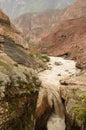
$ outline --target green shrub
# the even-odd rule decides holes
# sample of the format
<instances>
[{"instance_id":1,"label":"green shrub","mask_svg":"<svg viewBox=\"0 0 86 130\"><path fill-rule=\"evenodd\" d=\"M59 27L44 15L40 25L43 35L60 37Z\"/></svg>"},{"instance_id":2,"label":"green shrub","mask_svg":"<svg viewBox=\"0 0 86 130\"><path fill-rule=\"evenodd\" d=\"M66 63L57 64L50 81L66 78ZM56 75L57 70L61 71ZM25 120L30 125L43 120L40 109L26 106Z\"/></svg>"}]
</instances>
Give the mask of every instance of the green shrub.
<instances>
[{"instance_id":1,"label":"green shrub","mask_svg":"<svg viewBox=\"0 0 86 130\"><path fill-rule=\"evenodd\" d=\"M46 55L42 55L41 53L37 53L35 54L38 59L42 60L45 59L48 63L50 60L50 58Z\"/></svg>"},{"instance_id":2,"label":"green shrub","mask_svg":"<svg viewBox=\"0 0 86 130\"><path fill-rule=\"evenodd\" d=\"M0 61L0 66L7 66L5 65L7 64L2 61Z\"/></svg>"},{"instance_id":3,"label":"green shrub","mask_svg":"<svg viewBox=\"0 0 86 130\"><path fill-rule=\"evenodd\" d=\"M86 122L86 104L82 104L78 103L74 106L73 111L78 120Z\"/></svg>"},{"instance_id":4,"label":"green shrub","mask_svg":"<svg viewBox=\"0 0 86 130\"><path fill-rule=\"evenodd\" d=\"M43 62L39 62L39 66L40 68L44 68L45 66L45 64Z\"/></svg>"},{"instance_id":5,"label":"green shrub","mask_svg":"<svg viewBox=\"0 0 86 130\"><path fill-rule=\"evenodd\" d=\"M35 48L37 44L36 43L31 41L29 37L27 38L26 39L26 40L30 48Z\"/></svg>"},{"instance_id":6,"label":"green shrub","mask_svg":"<svg viewBox=\"0 0 86 130\"><path fill-rule=\"evenodd\" d=\"M41 60L42 60L42 56L41 53L35 53L36 57Z\"/></svg>"},{"instance_id":7,"label":"green shrub","mask_svg":"<svg viewBox=\"0 0 86 130\"><path fill-rule=\"evenodd\" d=\"M30 52L29 55L29 56L33 58L34 57L34 53Z\"/></svg>"},{"instance_id":8,"label":"green shrub","mask_svg":"<svg viewBox=\"0 0 86 130\"><path fill-rule=\"evenodd\" d=\"M44 60L45 58L48 63L50 61L50 59L47 55L43 55L42 57Z\"/></svg>"}]
</instances>

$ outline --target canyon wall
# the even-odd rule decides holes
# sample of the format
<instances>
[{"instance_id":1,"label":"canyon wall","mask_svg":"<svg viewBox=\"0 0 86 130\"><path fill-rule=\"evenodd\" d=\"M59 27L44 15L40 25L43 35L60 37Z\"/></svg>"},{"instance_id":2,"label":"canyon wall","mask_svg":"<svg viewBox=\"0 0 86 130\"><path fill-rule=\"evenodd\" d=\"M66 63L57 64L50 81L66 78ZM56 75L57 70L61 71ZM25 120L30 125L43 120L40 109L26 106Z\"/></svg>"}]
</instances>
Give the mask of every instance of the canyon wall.
<instances>
[{"instance_id":1,"label":"canyon wall","mask_svg":"<svg viewBox=\"0 0 86 130\"><path fill-rule=\"evenodd\" d=\"M0 129L3 130L28 130L26 129L32 130L34 126L34 120L36 104L37 97L40 84L40 82L37 76L37 75L31 67L34 68L36 64L35 59L30 57L28 52L29 52L27 43L19 32L16 30L14 25L12 25L12 24L7 16L0 10Z\"/></svg>"}]
</instances>

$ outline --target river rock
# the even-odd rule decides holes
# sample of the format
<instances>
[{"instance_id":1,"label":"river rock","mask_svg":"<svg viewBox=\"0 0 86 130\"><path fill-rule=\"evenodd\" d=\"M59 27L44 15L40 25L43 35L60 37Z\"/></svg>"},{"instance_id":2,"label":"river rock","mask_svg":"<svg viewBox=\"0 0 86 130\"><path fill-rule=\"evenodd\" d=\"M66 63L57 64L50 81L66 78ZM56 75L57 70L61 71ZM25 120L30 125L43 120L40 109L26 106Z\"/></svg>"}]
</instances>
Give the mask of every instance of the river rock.
<instances>
[{"instance_id":1,"label":"river rock","mask_svg":"<svg viewBox=\"0 0 86 130\"><path fill-rule=\"evenodd\" d=\"M58 65L62 65L62 64L59 60L59 62L55 62L55 65L60 66Z\"/></svg>"}]
</instances>

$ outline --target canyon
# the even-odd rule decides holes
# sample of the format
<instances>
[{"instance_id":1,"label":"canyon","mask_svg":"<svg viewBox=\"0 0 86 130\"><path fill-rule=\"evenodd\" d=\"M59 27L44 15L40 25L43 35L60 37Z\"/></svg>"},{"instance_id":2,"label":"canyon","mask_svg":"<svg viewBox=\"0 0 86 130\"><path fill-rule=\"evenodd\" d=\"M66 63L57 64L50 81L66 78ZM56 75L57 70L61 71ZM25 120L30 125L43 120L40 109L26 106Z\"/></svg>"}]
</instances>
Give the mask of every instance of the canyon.
<instances>
[{"instance_id":1,"label":"canyon","mask_svg":"<svg viewBox=\"0 0 86 130\"><path fill-rule=\"evenodd\" d=\"M29 44L31 41L31 44L35 43L36 45L34 46L36 46L38 42L43 41L43 38L46 37L51 34L51 35L55 32L56 28L60 28L56 26L58 25L62 25L60 24L65 22L63 21L66 21L76 19L76 21L81 17L85 17L86 11L85 12L86 6L86 2L85 0L81 1L82 0L77 0L68 7L62 9L56 8L58 9L53 8L55 9L48 9L44 11L39 13L40 12L31 12L24 14L19 17L17 17L14 21L14 23L19 29L23 34L27 40ZM67 26L69 25L64 25ZM73 24L72 22L71 24Z\"/></svg>"},{"instance_id":2,"label":"canyon","mask_svg":"<svg viewBox=\"0 0 86 130\"><path fill-rule=\"evenodd\" d=\"M81 17L81 18L70 20L69 20L58 26L57 27L54 31L54 32L50 34L46 37L44 37L38 47L39 50L43 53L45 53L56 56L58 55L58 56L62 55L75 60L77 61L77 65L79 68L83 68L86 67L85 65L86 65L85 61L86 55L85 51L86 47L85 41L86 39L86 17ZM78 20L78 24L77 22Z\"/></svg>"},{"instance_id":3,"label":"canyon","mask_svg":"<svg viewBox=\"0 0 86 130\"><path fill-rule=\"evenodd\" d=\"M27 13L22 15L14 20L14 23L16 26L20 31L25 36L29 43L30 41L32 42L36 42L36 45L41 39L41 38L49 34L50 30L51 32L52 30L59 21L58 20L63 13L64 10L56 9L58 10L52 9L48 9L50 10L47 10L43 12L37 13L38 12L34 13Z\"/></svg>"},{"instance_id":4,"label":"canyon","mask_svg":"<svg viewBox=\"0 0 86 130\"><path fill-rule=\"evenodd\" d=\"M81 68L85 68L86 62L85 64L86 59L86 55L85 51L86 47L85 40L86 42L86 17L85 13L86 5L86 1L77 0L74 4L69 7L64 13L61 19L62 19L62 23L59 25L55 26L55 29L48 35L41 39L41 40L38 46L39 51L41 50L42 53L46 53L50 55L54 55L56 56L63 55L68 57L77 61L77 67ZM78 17L74 17L74 14L78 15L76 16Z\"/></svg>"},{"instance_id":5,"label":"canyon","mask_svg":"<svg viewBox=\"0 0 86 130\"><path fill-rule=\"evenodd\" d=\"M21 16L14 21L14 25L9 18L1 9L0 11L0 129L3 130L53 130L86 130L86 0L76 0L76 2L64 9L49 9L43 12L39 13L28 13ZM35 47L32 45L35 44Z\"/></svg>"},{"instance_id":6,"label":"canyon","mask_svg":"<svg viewBox=\"0 0 86 130\"><path fill-rule=\"evenodd\" d=\"M45 70L39 73L38 76L42 83L42 87L40 88L39 95L37 102L38 102L37 105L37 112L38 114L40 109L41 113L39 116L37 114L36 124L35 124L37 128L35 129L38 130L36 129L40 130L38 129L44 129L42 125L44 125L46 125L45 123L46 119L46 118L42 119L44 118L42 117L47 117L48 113L47 106L45 105L46 108L44 110L44 105L43 107L42 104L42 102L46 101L44 97L48 98L48 102L52 110L53 109L54 109L47 122L47 127L48 130L53 130L51 129L58 130L65 130L66 126L65 121L65 113L64 108L60 95L60 80L64 78L65 76L65 78L70 77L79 73L79 71L75 66L75 62L71 60L66 60L62 58L58 57L50 57L50 62L48 62L48 69ZM43 123L43 119L44 120L44 124ZM42 107L41 109L41 105ZM47 114L46 112L47 110Z\"/></svg>"}]
</instances>

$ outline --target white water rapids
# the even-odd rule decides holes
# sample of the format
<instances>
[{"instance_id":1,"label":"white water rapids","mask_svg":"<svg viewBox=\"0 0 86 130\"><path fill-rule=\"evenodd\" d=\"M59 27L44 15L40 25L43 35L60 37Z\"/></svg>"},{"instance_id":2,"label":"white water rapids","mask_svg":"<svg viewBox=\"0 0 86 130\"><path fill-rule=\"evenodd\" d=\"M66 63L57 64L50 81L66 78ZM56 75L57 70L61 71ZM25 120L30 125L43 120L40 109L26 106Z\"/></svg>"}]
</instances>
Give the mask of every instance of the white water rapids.
<instances>
[{"instance_id":1,"label":"white water rapids","mask_svg":"<svg viewBox=\"0 0 86 130\"><path fill-rule=\"evenodd\" d=\"M50 57L50 62L48 64L48 69L47 69L43 71L38 74L39 76L39 78L42 82L42 87L39 93L39 97L41 101L42 99L42 94L45 93L45 89L48 95L48 99L50 104L52 104L52 101L53 99L55 111L52 114L49 119L47 123L47 129L50 130L65 130L65 116L63 111L62 113L63 106L59 93L59 89L60 85L59 80L63 79L64 78L74 75L76 75L78 71L76 67L75 66L76 63L72 60L66 60L62 58L58 57Z\"/></svg>"}]
</instances>

